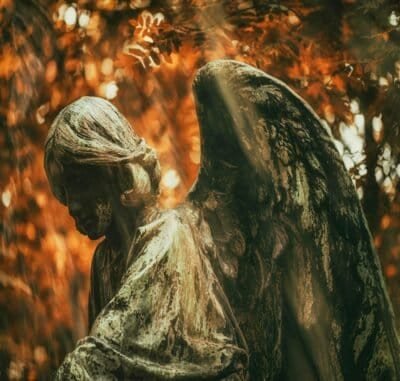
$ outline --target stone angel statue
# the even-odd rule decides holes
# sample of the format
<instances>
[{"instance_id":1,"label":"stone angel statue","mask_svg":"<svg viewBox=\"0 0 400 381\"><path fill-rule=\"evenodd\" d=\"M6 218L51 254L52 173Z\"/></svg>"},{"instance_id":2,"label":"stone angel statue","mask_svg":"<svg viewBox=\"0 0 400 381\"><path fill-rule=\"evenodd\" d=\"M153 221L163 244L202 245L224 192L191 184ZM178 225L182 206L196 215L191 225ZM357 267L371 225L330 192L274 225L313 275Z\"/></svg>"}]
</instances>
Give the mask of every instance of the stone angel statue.
<instances>
[{"instance_id":1,"label":"stone angel statue","mask_svg":"<svg viewBox=\"0 0 400 381\"><path fill-rule=\"evenodd\" d=\"M155 153L133 130L128 122L112 104L100 98L83 97L62 110L51 127L45 146L45 167L53 193L69 210L80 232L94 239L105 236L93 256L89 305L90 331L67 356L57 372L57 380L400 380L400 350L392 312L378 259L354 187L328 132L310 107L282 82L251 66L230 60L219 60L207 64L197 74L193 86L202 141L201 168L196 182L182 204L171 210L160 210L157 205L161 169Z\"/></svg>"}]
</instances>

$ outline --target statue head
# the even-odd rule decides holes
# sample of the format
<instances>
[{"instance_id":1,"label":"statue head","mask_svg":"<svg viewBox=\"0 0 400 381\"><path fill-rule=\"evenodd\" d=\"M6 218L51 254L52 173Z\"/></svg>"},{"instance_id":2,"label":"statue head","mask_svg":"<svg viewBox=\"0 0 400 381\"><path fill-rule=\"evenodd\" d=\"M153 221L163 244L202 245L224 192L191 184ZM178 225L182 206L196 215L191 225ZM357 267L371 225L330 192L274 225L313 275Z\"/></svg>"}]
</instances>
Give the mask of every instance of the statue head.
<instances>
[{"instance_id":1,"label":"statue head","mask_svg":"<svg viewBox=\"0 0 400 381\"><path fill-rule=\"evenodd\" d=\"M133 208L138 209L156 201L159 192L160 168L156 154L145 142L142 138L138 137L125 117L109 102L101 98L93 97L82 97L66 107L58 114L51 127L45 145L45 169L52 191L59 201L68 207L70 214L75 220L78 230L92 239L97 239L105 234L115 219L116 210L123 208Z\"/></svg>"}]
</instances>

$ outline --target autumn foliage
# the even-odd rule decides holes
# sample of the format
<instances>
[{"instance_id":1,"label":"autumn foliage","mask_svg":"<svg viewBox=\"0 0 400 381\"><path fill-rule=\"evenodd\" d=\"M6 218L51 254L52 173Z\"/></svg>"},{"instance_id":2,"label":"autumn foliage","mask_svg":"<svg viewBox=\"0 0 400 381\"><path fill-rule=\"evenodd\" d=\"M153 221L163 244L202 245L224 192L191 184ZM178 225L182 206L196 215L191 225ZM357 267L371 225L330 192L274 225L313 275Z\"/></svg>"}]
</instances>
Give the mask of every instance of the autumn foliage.
<instances>
[{"instance_id":1,"label":"autumn foliage","mask_svg":"<svg viewBox=\"0 0 400 381\"><path fill-rule=\"evenodd\" d=\"M158 152L162 167L162 205L171 207L183 198L195 179L200 159L200 139L190 84L197 69L212 59L228 57L249 63L283 80L307 100L331 129L337 146L354 180L378 250L396 312L400 317L400 117L400 7L395 0L320 0L271 2L255 0L165 0L106 0L46 1L0 0L0 348L0 379L49 379L65 355L86 332L88 272L95 243L78 234L66 209L51 196L43 168L43 144L51 122L61 108L83 95L97 95L111 100L131 122L135 129Z\"/></svg>"}]
</instances>

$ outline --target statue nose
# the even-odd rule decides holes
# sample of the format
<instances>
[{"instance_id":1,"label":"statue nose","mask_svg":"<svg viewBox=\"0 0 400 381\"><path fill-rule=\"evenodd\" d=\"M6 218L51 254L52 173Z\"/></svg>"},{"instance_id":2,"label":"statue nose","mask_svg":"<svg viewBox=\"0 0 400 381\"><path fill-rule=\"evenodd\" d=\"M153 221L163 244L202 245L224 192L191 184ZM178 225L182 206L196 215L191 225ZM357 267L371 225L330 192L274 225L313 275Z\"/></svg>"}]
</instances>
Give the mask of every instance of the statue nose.
<instances>
[{"instance_id":1,"label":"statue nose","mask_svg":"<svg viewBox=\"0 0 400 381\"><path fill-rule=\"evenodd\" d=\"M77 200L70 200L68 204L68 207L70 215L75 218L80 216L82 209L82 203Z\"/></svg>"}]
</instances>

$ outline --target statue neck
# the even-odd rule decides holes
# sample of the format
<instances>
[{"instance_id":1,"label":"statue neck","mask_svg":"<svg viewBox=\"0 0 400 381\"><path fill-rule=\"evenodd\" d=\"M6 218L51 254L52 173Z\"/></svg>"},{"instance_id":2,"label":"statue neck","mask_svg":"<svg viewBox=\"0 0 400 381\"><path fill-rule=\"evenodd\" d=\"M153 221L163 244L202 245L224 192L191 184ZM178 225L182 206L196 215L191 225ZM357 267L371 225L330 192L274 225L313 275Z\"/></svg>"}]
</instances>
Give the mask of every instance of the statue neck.
<instances>
[{"instance_id":1,"label":"statue neck","mask_svg":"<svg viewBox=\"0 0 400 381\"><path fill-rule=\"evenodd\" d=\"M109 230L106 234L106 238L113 249L121 251L126 254L128 253L133 239L138 228L152 221L159 211L158 204L153 204L151 205L146 205L139 209L120 206L114 209L113 220Z\"/></svg>"}]
</instances>

